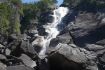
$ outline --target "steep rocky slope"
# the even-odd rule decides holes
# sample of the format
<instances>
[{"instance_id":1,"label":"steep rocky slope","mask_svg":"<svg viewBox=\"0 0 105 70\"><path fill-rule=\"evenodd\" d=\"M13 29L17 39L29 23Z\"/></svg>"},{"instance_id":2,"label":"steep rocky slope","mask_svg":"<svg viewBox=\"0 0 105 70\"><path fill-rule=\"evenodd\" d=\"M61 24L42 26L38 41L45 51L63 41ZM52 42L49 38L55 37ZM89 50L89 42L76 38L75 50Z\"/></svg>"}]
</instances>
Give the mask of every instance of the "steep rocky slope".
<instances>
[{"instance_id":1,"label":"steep rocky slope","mask_svg":"<svg viewBox=\"0 0 105 70\"><path fill-rule=\"evenodd\" d=\"M63 29L57 37L51 40L50 44L47 48L46 52L46 56L44 59L40 59L38 55L38 53L42 50L40 46L38 45L34 45L34 47L32 46L32 42L37 40L38 39L37 36L38 33L42 35L44 34L45 36L45 29L39 28L39 25L35 24L37 25L36 30L33 30L25 34L18 36L14 34L10 35L12 36L7 37L3 35L0 35L0 70L104 70L105 68L105 46L105 16L104 12L97 12L97 13L82 11L70 10L68 14L61 20L66 24L61 25L63 26ZM62 26L58 26L58 28L60 27ZM43 30L43 34L42 32Z\"/></svg>"}]
</instances>

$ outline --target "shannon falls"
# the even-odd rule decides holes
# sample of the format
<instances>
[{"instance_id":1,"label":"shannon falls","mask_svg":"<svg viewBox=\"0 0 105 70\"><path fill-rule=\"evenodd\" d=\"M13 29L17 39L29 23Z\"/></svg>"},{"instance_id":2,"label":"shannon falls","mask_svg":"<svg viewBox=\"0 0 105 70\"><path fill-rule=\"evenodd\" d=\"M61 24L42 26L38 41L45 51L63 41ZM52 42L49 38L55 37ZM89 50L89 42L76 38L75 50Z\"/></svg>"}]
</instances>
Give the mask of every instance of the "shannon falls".
<instances>
[{"instance_id":1,"label":"shannon falls","mask_svg":"<svg viewBox=\"0 0 105 70\"><path fill-rule=\"evenodd\" d=\"M60 7L56 9L52 12L53 14L48 15L54 18L53 22L49 23L45 23L47 24L43 25L43 29L44 27L45 31L48 35L46 36L42 36L38 35L37 39L35 39L32 43L33 47L35 45L41 45L38 47L41 47L41 49L39 53L39 56L42 60L44 58L46 54L46 50L49 45L50 41L54 38L56 38L56 36L60 33L61 29L59 31L58 29L58 25L62 25L63 24L62 20L65 15L67 15L67 14L69 10L67 7Z\"/></svg>"},{"instance_id":2,"label":"shannon falls","mask_svg":"<svg viewBox=\"0 0 105 70\"><path fill-rule=\"evenodd\" d=\"M63 2L59 7L56 1L60 2L62 0L38 0L34 2L36 3L25 3L20 1L22 0L0 0L0 70L105 70L105 1L103 0L63 0ZM28 1L32 1L30 0L25 0Z\"/></svg>"}]
</instances>

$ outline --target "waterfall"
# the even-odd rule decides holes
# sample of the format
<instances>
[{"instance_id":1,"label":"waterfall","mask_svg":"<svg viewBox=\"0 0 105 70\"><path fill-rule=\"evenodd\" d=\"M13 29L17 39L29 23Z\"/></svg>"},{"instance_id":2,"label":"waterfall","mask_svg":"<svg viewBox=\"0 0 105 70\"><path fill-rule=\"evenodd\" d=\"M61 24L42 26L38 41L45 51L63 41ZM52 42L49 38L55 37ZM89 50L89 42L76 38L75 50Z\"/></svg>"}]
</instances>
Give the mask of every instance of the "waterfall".
<instances>
[{"instance_id":1,"label":"waterfall","mask_svg":"<svg viewBox=\"0 0 105 70\"><path fill-rule=\"evenodd\" d=\"M56 38L56 37L60 32L62 30L58 30L58 27L57 26L61 24L63 24L62 20L65 15L67 15L68 11L69 11L67 7L60 7L54 10L53 11L53 15L49 15L52 16L54 18L53 22L45 24L44 26L43 24L43 28L45 28L45 32L48 34L45 38L45 36L40 36L38 35L37 39L35 39L32 43L32 45L39 44L37 45L41 46L42 49L41 50L39 53L39 57L43 59L45 57L46 49L49 45L51 40L54 38Z\"/></svg>"}]
</instances>

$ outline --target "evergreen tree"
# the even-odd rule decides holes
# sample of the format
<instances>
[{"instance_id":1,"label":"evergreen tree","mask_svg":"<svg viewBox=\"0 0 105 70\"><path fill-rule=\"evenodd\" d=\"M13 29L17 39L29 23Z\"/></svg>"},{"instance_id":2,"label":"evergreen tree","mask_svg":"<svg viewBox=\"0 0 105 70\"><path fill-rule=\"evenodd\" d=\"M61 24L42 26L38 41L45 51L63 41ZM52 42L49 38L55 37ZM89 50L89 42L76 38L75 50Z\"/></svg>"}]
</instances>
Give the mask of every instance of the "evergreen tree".
<instances>
[{"instance_id":1,"label":"evergreen tree","mask_svg":"<svg viewBox=\"0 0 105 70\"><path fill-rule=\"evenodd\" d=\"M40 0L40 1L33 3L29 3L31 4L24 3L23 6L24 17L22 18L21 25L21 29L23 34L24 30L28 30L30 25L31 25L31 20L33 20L37 21L35 20L39 21L40 19L40 15L41 13L49 11L49 8L52 8L50 7L54 5L58 2L55 0Z\"/></svg>"},{"instance_id":2,"label":"evergreen tree","mask_svg":"<svg viewBox=\"0 0 105 70\"><path fill-rule=\"evenodd\" d=\"M13 33L21 34L20 33L20 14L24 14L22 12L22 7L21 3L22 5L21 0L7 0L6 2L0 3L0 33L3 34L9 35Z\"/></svg>"}]
</instances>

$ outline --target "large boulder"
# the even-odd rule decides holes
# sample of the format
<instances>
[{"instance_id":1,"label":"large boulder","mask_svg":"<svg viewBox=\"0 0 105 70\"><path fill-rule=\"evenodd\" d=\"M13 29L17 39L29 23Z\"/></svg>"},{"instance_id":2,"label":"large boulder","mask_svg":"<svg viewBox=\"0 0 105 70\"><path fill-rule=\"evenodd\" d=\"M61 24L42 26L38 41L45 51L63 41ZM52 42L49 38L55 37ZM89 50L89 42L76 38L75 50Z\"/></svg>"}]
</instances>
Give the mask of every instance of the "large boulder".
<instances>
[{"instance_id":1,"label":"large boulder","mask_svg":"<svg viewBox=\"0 0 105 70\"><path fill-rule=\"evenodd\" d=\"M72 44L66 45L68 44L63 44L59 43L56 47L57 48L53 48L52 51L51 49L49 53L52 53L48 56L57 55L56 57L58 58L60 54L61 55L67 59L68 61L72 61L77 63L84 64L84 67L86 64L86 69L89 68L87 69L93 70L97 70L98 69L95 59L96 61L96 54L92 52L86 50L82 48L77 47L76 45Z\"/></svg>"},{"instance_id":2,"label":"large boulder","mask_svg":"<svg viewBox=\"0 0 105 70\"><path fill-rule=\"evenodd\" d=\"M38 34L42 36L44 36L48 34L45 32L45 28L41 27L39 27L38 30Z\"/></svg>"},{"instance_id":3,"label":"large boulder","mask_svg":"<svg viewBox=\"0 0 105 70\"><path fill-rule=\"evenodd\" d=\"M28 40L26 41L22 40L20 47L21 50L22 48L23 52L33 54L31 55L37 54L34 52L37 52L33 49L35 48L30 44Z\"/></svg>"},{"instance_id":4,"label":"large boulder","mask_svg":"<svg viewBox=\"0 0 105 70\"><path fill-rule=\"evenodd\" d=\"M74 61L69 60L62 55L58 53L52 55L48 58L49 60L49 62L50 70L85 70L85 69L82 64L74 62Z\"/></svg>"},{"instance_id":5,"label":"large boulder","mask_svg":"<svg viewBox=\"0 0 105 70\"><path fill-rule=\"evenodd\" d=\"M103 53L102 53L99 55L98 55L97 59L98 57L99 63L98 61L98 65L100 69L101 70L105 70L105 52ZM105 50L104 49L104 51L105 51Z\"/></svg>"},{"instance_id":6,"label":"large boulder","mask_svg":"<svg viewBox=\"0 0 105 70\"><path fill-rule=\"evenodd\" d=\"M100 45L92 44L86 44L86 47L84 47L88 50L96 52L100 50L101 50L105 49L105 47Z\"/></svg>"},{"instance_id":7,"label":"large boulder","mask_svg":"<svg viewBox=\"0 0 105 70\"><path fill-rule=\"evenodd\" d=\"M72 44L71 45L63 44L58 44L57 47L61 47L58 51L59 53L63 55L70 60L72 60L79 63L86 63L88 61L86 60L91 60L96 58L96 55L95 54L88 51L82 48L78 48L78 47Z\"/></svg>"},{"instance_id":8,"label":"large boulder","mask_svg":"<svg viewBox=\"0 0 105 70\"><path fill-rule=\"evenodd\" d=\"M6 70L6 67L8 67L4 64L0 62L0 70Z\"/></svg>"},{"instance_id":9,"label":"large boulder","mask_svg":"<svg viewBox=\"0 0 105 70\"><path fill-rule=\"evenodd\" d=\"M0 45L0 52L3 53L4 51L5 46L1 44Z\"/></svg>"},{"instance_id":10,"label":"large boulder","mask_svg":"<svg viewBox=\"0 0 105 70\"><path fill-rule=\"evenodd\" d=\"M35 69L22 65L18 65L16 66L9 66L5 69L10 70L33 70Z\"/></svg>"},{"instance_id":11,"label":"large boulder","mask_svg":"<svg viewBox=\"0 0 105 70\"><path fill-rule=\"evenodd\" d=\"M25 54L20 54L22 55L18 58L21 59L23 63L27 66L32 68L36 66L36 62L31 59L30 57Z\"/></svg>"},{"instance_id":12,"label":"large boulder","mask_svg":"<svg viewBox=\"0 0 105 70\"><path fill-rule=\"evenodd\" d=\"M73 43L72 36L71 38L70 34L68 30L67 32L59 35L57 37L60 43L69 44L69 43Z\"/></svg>"},{"instance_id":13,"label":"large boulder","mask_svg":"<svg viewBox=\"0 0 105 70\"><path fill-rule=\"evenodd\" d=\"M51 40L49 46L50 47L56 47L58 45L59 41L59 39L57 38L55 38Z\"/></svg>"},{"instance_id":14,"label":"large boulder","mask_svg":"<svg viewBox=\"0 0 105 70\"><path fill-rule=\"evenodd\" d=\"M0 55L0 60L6 60L7 59L5 55L1 54Z\"/></svg>"},{"instance_id":15,"label":"large boulder","mask_svg":"<svg viewBox=\"0 0 105 70\"><path fill-rule=\"evenodd\" d=\"M71 36L70 35L69 31L67 30L66 32L65 30L63 31L55 38L50 41L50 43L49 47L55 47L59 44L57 43L69 44L73 43L73 40Z\"/></svg>"},{"instance_id":16,"label":"large boulder","mask_svg":"<svg viewBox=\"0 0 105 70\"><path fill-rule=\"evenodd\" d=\"M5 46L6 44L7 46L7 36L5 35L0 34L0 43Z\"/></svg>"}]
</instances>

